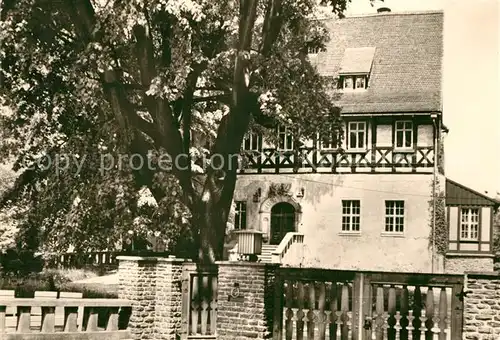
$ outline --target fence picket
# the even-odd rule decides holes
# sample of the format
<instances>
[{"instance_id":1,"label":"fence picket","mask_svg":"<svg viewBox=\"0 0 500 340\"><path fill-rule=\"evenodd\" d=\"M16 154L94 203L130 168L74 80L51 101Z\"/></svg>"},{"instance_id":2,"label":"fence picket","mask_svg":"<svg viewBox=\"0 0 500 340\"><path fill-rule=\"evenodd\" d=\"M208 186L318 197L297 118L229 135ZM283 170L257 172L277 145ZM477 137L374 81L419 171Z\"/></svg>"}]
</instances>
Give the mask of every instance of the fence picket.
<instances>
[{"instance_id":1,"label":"fence picket","mask_svg":"<svg viewBox=\"0 0 500 340\"><path fill-rule=\"evenodd\" d=\"M55 307L42 307L42 317L41 324L42 322L41 331L47 333L54 332L55 330Z\"/></svg>"},{"instance_id":2,"label":"fence picket","mask_svg":"<svg viewBox=\"0 0 500 340\"><path fill-rule=\"evenodd\" d=\"M411 309L408 313L408 324L407 328L408 334L408 340L412 340L415 328L414 328L413 324L415 317L413 316L413 312Z\"/></svg>"},{"instance_id":3,"label":"fence picket","mask_svg":"<svg viewBox=\"0 0 500 340\"><path fill-rule=\"evenodd\" d=\"M210 305L210 330L211 334L215 334L216 329L217 311L217 294L218 280L216 275L211 276L211 292L210 296L211 300Z\"/></svg>"},{"instance_id":4,"label":"fence picket","mask_svg":"<svg viewBox=\"0 0 500 340\"><path fill-rule=\"evenodd\" d=\"M296 330L297 334L296 339L299 340L303 340L304 338L304 320L303 320L305 316L304 309L304 301L305 297L304 286L303 282L299 281L297 284L298 295L298 310L296 316L297 319L296 324Z\"/></svg>"},{"instance_id":5,"label":"fence picket","mask_svg":"<svg viewBox=\"0 0 500 340\"><path fill-rule=\"evenodd\" d=\"M382 330L383 324L384 302L384 289L381 285L377 287L376 300L376 318L375 320L376 328L375 330L376 340L384 340L383 337L383 328Z\"/></svg>"},{"instance_id":6,"label":"fence picket","mask_svg":"<svg viewBox=\"0 0 500 340\"><path fill-rule=\"evenodd\" d=\"M209 288L208 286L209 282L209 278L207 275L203 275L202 278L201 301L200 307L201 311L201 334L203 335L207 335L208 317L209 311L208 313L209 301Z\"/></svg>"},{"instance_id":7,"label":"fence picket","mask_svg":"<svg viewBox=\"0 0 500 340\"><path fill-rule=\"evenodd\" d=\"M19 305L17 315L18 313L18 318L17 331L20 332L30 332L31 316L31 307L27 306L20 306Z\"/></svg>"},{"instance_id":8,"label":"fence picket","mask_svg":"<svg viewBox=\"0 0 500 340\"><path fill-rule=\"evenodd\" d=\"M337 311L335 312L336 316L336 332L335 339L338 340L342 340L342 313L341 311Z\"/></svg>"},{"instance_id":9,"label":"fence picket","mask_svg":"<svg viewBox=\"0 0 500 340\"><path fill-rule=\"evenodd\" d=\"M447 338L447 318L448 310L447 293L445 288L443 287L441 290L440 294L439 307L439 313L440 321L439 325L440 331L439 336L439 340L446 340Z\"/></svg>"},{"instance_id":10,"label":"fence picket","mask_svg":"<svg viewBox=\"0 0 500 340\"><path fill-rule=\"evenodd\" d=\"M388 338L393 339L395 335L395 329L392 327L395 325L396 303L396 290L394 286L395 285L391 285L389 289L388 300L388 312L389 316L388 323L389 328L388 331Z\"/></svg>"},{"instance_id":11,"label":"fence picket","mask_svg":"<svg viewBox=\"0 0 500 340\"><path fill-rule=\"evenodd\" d=\"M427 329L426 324L427 319L426 314L426 310L423 310L421 316L419 317L420 321L420 329L419 327L420 335L420 340L425 340L426 338L426 333Z\"/></svg>"},{"instance_id":12,"label":"fence picket","mask_svg":"<svg viewBox=\"0 0 500 340\"><path fill-rule=\"evenodd\" d=\"M315 282L310 282L308 285L309 300L308 304L309 308L309 310L307 314L308 319L307 326L307 332L308 340L314 340L315 322L316 321L315 314L315 301L316 303L315 294Z\"/></svg>"},{"instance_id":13,"label":"fence picket","mask_svg":"<svg viewBox=\"0 0 500 340\"><path fill-rule=\"evenodd\" d=\"M425 314L427 318L426 325L427 330L425 339L428 340L432 340L433 338L432 328L433 328L434 306L434 292L432 287L428 287L427 291L426 302Z\"/></svg>"},{"instance_id":14,"label":"fence picket","mask_svg":"<svg viewBox=\"0 0 500 340\"><path fill-rule=\"evenodd\" d=\"M389 339L388 335L389 325L388 321L389 319L389 313L385 312L383 314L383 338L384 340L388 340Z\"/></svg>"},{"instance_id":15,"label":"fence picket","mask_svg":"<svg viewBox=\"0 0 500 340\"><path fill-rule=\"evenodd\" d=\"M286 340L292 340L293 332L293 314L294 314L292 309L293 299L293 283L289 281L288 283L287 281L286 293L286 297L285 301L286 307L285 331L285 336Z\"/></svg>"},{"instance_id":16,"label":"fence picket","mask_svg":"<svg viewBox=\"0 0 500 340\"><path fill-rule=\"evenodd\" d=\"M342 332L342 338L343 340L347 340L349 338L350 326L350 321L348 313L349 311L349 287L347 283L344 283L342 287L341 303L342 319L343 323Z\"/></svg>"},{"instance_id":17,"label":"fence picket","mask_svg":"<svg viewBox=\"0 0 500 340\"><path fill-rule=\"evenodd\" d=\"M106 330L111 331L115 331L119 329L119 313L120 309L118 308L112 308L110 313L106 327Z\"/></svg>"},{"instance_id":18,"label":"fence picket","mask_svg":"<svg viewBox=\"0 0 500 340\"><path fill-rule=\"evenodd\" d=\"M90 332L97 331L98 329L98 314L96 309L92 307L91 307L89 311L88 321L87 324L86 328L86 332Z\"/></svg>"},{"instance_id":19,"label":"fence picket","mask_svg":"<svg viewBox=\"0 0 500 340\"><path fill-rule=\"evenodd\" d=\"M420 338L420 333L421 321L420 317L422 316L422 300L421 289L420 285L415 287L414 296L414 303L413 307L414 323L415 330L414 331L416 338Z\"/></svg>"},{"instance_id":20,"label":"fence picket","mask_svg":"<svg viewBox=\"0 0 500 340\"><path fill-rule=\"evenodd\" d=\"M319 282L319 294L318 307L319 311L318 320L318 327L319 337L318 335L319 340L325 340L325 334L327 322L325 311L326 297L326 292L325 283L321 282L320 284Z\"/></svg>"},{"instance_id":21,"label":"fence picket","mask_svg":"<svg viewBox=\"0 0 500 340\"><path fill-rule=\"evenodd\" d=\"M400 307L401 314L401 318L400 323L401 327L402 327L400 332L401 336L399 337L403 340L405 340L409 339L408 334L408 329L409 323L408 319L409 309L409 293L407 285L404 285L401 294L401 309ZM412 340L411 337L410 340Z\"/></svg>"},{"instance_id":22,"label":"fence picket","mask_svg":"<svg viewBox=\"0 0 500 340\"><path fill-rule=\"evenodd\" d=\"M77 307L64 307L64 313L65 317L64 324L64 332L77 332L78 328L77 322L78 320L78 312L79 308Z\"/></svg>"},{"instance_id":23,"label":"fence picket","mask_svg":"<svg viewBox=\"0 0 500 340\"><path fill-rule=\"evenodd\" d=\"M330 318L329 333L330 339L332 339L336 340L337 326L337 317L336 313L338 308L338 297L337 284L336 282L332 282L332 284L330 288Z\"/></svg>"},{"instance_id":24,"label":"fence picket","mask_svg":"<svg viewBox=\"0 0 500 340\"><path fill-rule=\"evenodd\" d=\"M192 283L191 306L191 334L197 334L198 332L198 323L199 301L199 278L196 274L192 278Z\"/></svg>"},{"instance_id":25,"label":"fence picket","mask_svg":"<svg viewBox=\"0 0 500 340\"><path fill-rule=\"evenodd\" d=\"M395 317L395 324L394 328L395 332L395 340L400 340L401 338L401 329L402 329L400 321L401 321L401 313L398 311L397 310Z\"/></svg>"}]
</instances>

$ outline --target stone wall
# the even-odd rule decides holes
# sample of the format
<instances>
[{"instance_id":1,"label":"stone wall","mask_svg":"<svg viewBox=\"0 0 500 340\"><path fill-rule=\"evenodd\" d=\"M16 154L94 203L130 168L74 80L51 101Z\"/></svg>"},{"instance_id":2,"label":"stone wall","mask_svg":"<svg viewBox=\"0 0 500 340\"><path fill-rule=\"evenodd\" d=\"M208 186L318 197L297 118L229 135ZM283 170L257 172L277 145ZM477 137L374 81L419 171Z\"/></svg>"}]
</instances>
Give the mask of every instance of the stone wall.
<instances>
[{"instance_id":1,"label":"stone wall","mask_svg":"<svg viewBox=\"0 0 500 340\"><path fill-rule=\"evenodd\" d=\"M217 340L241 340L252 339L257 340L269 338L272 329L273 291L274 272L277 266L268 264L238 262L240 263L224 262L219 265L218 294L217 335Z\"/></svg>"},{"instance_id":2,"label":"stone wall","mask_svg":"<svg viewBox=\"0 0 500 340\"><path fill-rule=\"evenodd\" d=\"M470 340L496 340L500 339L500 275L491 272L486 274L478 274L468 273L464 290L469 291L464 300L464 316L463 339Z\"/></svg>"},{"instance_id":3,"label":"stone wall","mask_svg":"<svg viewBox=\"0 0 500 340\"><path fill-rule=\"evenodd\" d=\"M182 294L180 284L184 260L175 258L129 257L118 257L119 263L119 298L132 301L132 310L129 323L129 328L135 340L155 339L170 340L176 339L181 326Z\"/></svg>"},{"instance_id":4,"label":"stone wall","mask_svg":"<svg viewBox=\"0 0 500 340\"><path fill-rule=\"evenodd\" d=\"M494 267L493 261L493 257L489 257L483 256L483 257L471 255L472 256L447 256L445 262L445 272L452 274L462 274L466 272L474 271L481 272L486 272L493 271Z\"/></svg>"}]
</instances>

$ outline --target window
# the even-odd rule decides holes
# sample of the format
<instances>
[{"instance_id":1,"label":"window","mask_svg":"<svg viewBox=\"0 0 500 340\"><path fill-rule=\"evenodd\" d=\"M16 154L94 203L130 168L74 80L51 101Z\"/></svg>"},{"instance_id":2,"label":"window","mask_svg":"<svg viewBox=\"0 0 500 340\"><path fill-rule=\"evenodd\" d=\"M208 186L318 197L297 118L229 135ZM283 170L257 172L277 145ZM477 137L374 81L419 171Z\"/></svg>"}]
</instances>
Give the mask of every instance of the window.
<instances>
[{"instance_id":1,"label":"window","mask_svg":"<svg viewBox=\"0 0 500 340\"><path fill-rule=\"evenodd\" d=\"M337 132L335 132L332 126L330 129L326 129L326 131L320 133L319 136L320 148L323 149L335 149L338 147L337 143L338 139L337 136Z\"/></svg>"},{"instance_id":2,"label":"window","mask_svg":"<svg viewBox=\"0 0 500 340\"><path fill-rule=\"evenodd\" d=\"M246 229L246 202L244 201L238 201L234 203L236 203L235 216L235 221L234 225L236 230L242 230Z\"/></svg>"},{"instance_id":3,"label":"window","mask_svg":"<svg viewBox=\"0 0 500 340\"><path fill-rule=\"evenodd\" d=\"M394 233L402 233L404 230L404 201L386 201L385 204L386 214L385 221L385 232Z\"/></svg>"},{"instance_id":4,"label":"window","mask_svg":"<svg viewBox=\"0 0 500 340\"><path fill-rule=\"evenodd\" d=\"M243 142L243 149L247 151L261 151L261 146L262 140L261 136L256 133L249 133L245 138Z\"/></svg>"},{"instance_id":5,"label":"window","mask_svg":"<svg viewBox=\"0 0 500 340\"><path fill-rule=\"evenodd\" d=\"M342 89L347 90L363 90L367 88L367 86L368 80L366 75L356 75L354 76L343 76L342 75L340 84Z\"/></svg>"},{"instance_id":6,"label":"window","mask_svg":"<svg viewBox=\"0 0 500 340\"><path fill-rule=\"evenodd\" d=\"M325 50L323 48L316 46L312 47L314 46L310 46L307 48L308 54L316 54L320 52L324 52Z\"/></svg>"},{"instance_id":7,"label":"window","mask_svg":"<svg viewBox=\"0 0 500 340\"><path fill-rule=\"evenodd\" d=\"M479 209L469 208L462 208L461 211L460 239L465 240L478 240L479 234Z\"/></svg>"},{"instance_id":8,"label":"window","mask_svg":"<svg viewBox=\"0 0 500 340\"><path fill-rule=\"evenodd\" d=\"M365 149L366 131L366 122L349 122L348 127L348 149Z\"/></svg>"},{"instance_id":9,"label":"window","mask_svg":"<svg viewBox=\"0 0 500 340\"><path fill-rule=\"evenodd\" d=\"M351 232L356 232L360 231L360 200L342 200L342 231Z\"/></svg>"},{"instance_id":10,"label":"window","mask_svg":"<svg viewBox=\"0 0 500 340\"><path fill-rule=\"evenodd\" d=\"M287 127L283 126L278 126L278 143L279 143L278 147L280 150L287 151L293 150L294 146L293 136L290 132Z\"/></svg>"},{"instance_id":11,"label":"window","mask_svg":"<svg viewBox=\"0 0 500 340\"><path fill-rule=\"evenodd\" d=\"M413 123L410 121L397 121L395 127L395 136L396 140L395 142L396 148L413 148Z\"/></svg>"}]
</instances>

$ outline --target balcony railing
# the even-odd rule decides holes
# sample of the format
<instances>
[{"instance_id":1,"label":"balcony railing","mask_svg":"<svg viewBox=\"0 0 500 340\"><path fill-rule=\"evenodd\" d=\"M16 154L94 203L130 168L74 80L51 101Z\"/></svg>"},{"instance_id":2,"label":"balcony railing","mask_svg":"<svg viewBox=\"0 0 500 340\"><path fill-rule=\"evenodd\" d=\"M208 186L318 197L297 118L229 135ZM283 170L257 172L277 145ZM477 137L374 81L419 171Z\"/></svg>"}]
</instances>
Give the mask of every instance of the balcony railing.
<instances>
[{"instance_id":1,"label":"balcony railing","mask_svg":"<svg viewBox=\"0 0 500 340\"><path fill-rule=\"evenodd\" d=\"M301 247L304 242L304 234L297 232L288 232L282 240L278 246L275 251L272 252L272 263L283 263L284 257L289 257L291 262L300 262L301 258L303 254L300 254Z\"/></svg>"},{"instance_id":2,"label":"balcony railing","mask_svg":"<svg viewBox=\"0 0 500 340\"><path fill-rule=\"evenodd\" d=\"M240 172L288 172L292 170L296 172L343 172L347 171L362 172L375 172L380 170L385 172L389 169L395 171L406 168L410 170L420 168L427 168L430 173L434 165L434 147L417 147L411 150L400 151L391 147L376 147L365 151L347 152L342 152L338 150L322 150L314 148L303 148L293 151L281 151L274 148L265 148L260 151L243 151L241 159Z\"/></svg>"}]
</instances>

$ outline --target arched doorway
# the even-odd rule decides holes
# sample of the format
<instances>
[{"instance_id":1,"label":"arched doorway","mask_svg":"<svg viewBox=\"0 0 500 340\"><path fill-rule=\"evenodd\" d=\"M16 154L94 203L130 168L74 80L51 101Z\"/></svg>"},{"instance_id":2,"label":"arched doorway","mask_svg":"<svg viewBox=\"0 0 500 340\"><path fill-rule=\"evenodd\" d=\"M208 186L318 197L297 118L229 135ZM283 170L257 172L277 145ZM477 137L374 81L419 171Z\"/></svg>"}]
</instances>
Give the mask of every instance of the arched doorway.
<instances>
[{"instance_id":1,"label":"arched doorway","mask_svg":"<svg viewBox=\"0 0 500 340\"><path fill-rule=\"evenodd\" d=\"M285 202L281 202L274 205L271 210L270 237L270 244L278 245L287 233L295 231L295 209L293 205L289 203Z\"/></svg>"}]
</instances>

